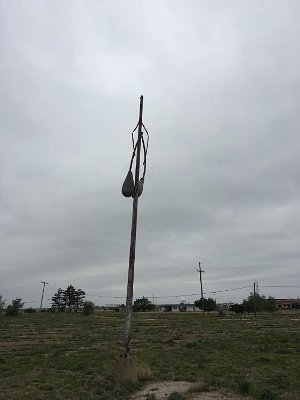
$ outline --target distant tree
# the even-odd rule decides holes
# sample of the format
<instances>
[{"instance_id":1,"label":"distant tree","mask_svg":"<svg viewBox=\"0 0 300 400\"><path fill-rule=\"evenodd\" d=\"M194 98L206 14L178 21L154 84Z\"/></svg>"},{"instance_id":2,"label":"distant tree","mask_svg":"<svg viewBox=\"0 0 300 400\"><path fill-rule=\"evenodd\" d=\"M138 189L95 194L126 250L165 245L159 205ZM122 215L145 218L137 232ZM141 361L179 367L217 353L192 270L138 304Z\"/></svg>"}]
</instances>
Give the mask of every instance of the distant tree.
<instances>
[{"instance_id":1,"label":"distant tree","mask_svg":"<svg viewBox=\"0 0 300 400\"><path fill-rule=\"evenodd\" d=\"M272 312L276 310L276 305L275 298L270 296L268 298L264 295L260 296L259 294L255 294L255 299L253 294L252 292L248 298L243 300L243 306L245 311L248 312L254 312L256 308L256 312L263 311L268 311Z\"/></svg>"},{"instance_id":2,"label":"distant tree","mask_svg":"<svg viewBox=\"0 0 300 400\"><path fill-rule=\"evenodd\" d=\"M91 315L95 310L95 306L93 302L91 301L85 301L83 304L83 314L87 316Z\"/></svg>"},{"instance_id":3,"label":"distant tree","mask_svg":"<svg viewBox=\"0 0 300 400\"><path fill-rule=\"evenodd\" d=\"M202 302L200 298L198 301L197 299L194 303L195 307L200 308L198 309L202 309Z\"/></svg>"},{"instance_id":4,"label":"distant tree","mask_svg":"<svg viewBox=\"0 0 300 400\"><path fill-rule=\"evenodd\" d=\"M274 297L269 296L268 298L265 298L264 303L264 309L267 311L274 312L276 309L276 302Z\"/></svg>"},{"instance_id":5,"label":"distant tree","mask_svg":"<svg viewBox=\"0 0 300 400\"><path fill-rule=\"evenodd\" d=\"M229 309L231 311L237 313L242 313L244 312L244 308L242 304L241 304L235 303L237 304L232 304Z\"/></svg>"},{"instance_id":6,"label":"distant tree","mask_svg":"<svg viewBox=\"0 0 300 400\"><path fill-rule=\"evenodd\" d=\"M135 300L133 306L133 311L136 312L140 312L153 311L155 307L149 299L143 296L142 298L138 299Z\"/></svg>"},{"instance_id":7,"label":"distant tree","mask_svg":"<svg viewBox=\"0 0 300 400\"><path fill-rule=\"evenodd\" d=\"M76 288L71 285L70 284L64 292L66 307L66 309L70 312L73 310L71 309L75 309L76 301Z\"/></svg>"},{"instance_id":8,"label":"distant tree","mask_svg":"<svg viewBox=\"0 0 300 400\"><path fill-rule=\"evenodd\" d=\"M10 316L17 316L20 310L23 308L24 304L24 303L21 298L17 298L11 301L13 302L9 305L7 307L5 311L5 315Z\"/></svg>"},{"instance_id":9,"label":"distant tree","mask_svg":"<svg viewBox=\"0 0 300 400\"><path fill-rule=\"evenodd\" d=\"M212 298L203 298L204 307L204 311L213 311L217 309L216 301ZM202 309L202 299L201 299L194 301L194 305L200 309Z\"/></svg>"},{"instance_id":10,"label":"distant tree","mask_svg":"<svg viewBox=\"0 0 300 400\"><path fill-rule=\"evenodd\" d=\"M85 292L81 289L77 289L70 284L65 291L59 288L52 298L51 310L60 312L63 311L67 311L69 312L82 310L85 296Z\"/></svg>"},{"instance_id":11,"label":"distant tree","mask_svg":"<svg viewBox=\"0 0 300 400\"><path fill-rule=\"evenodd\" d=\"M3 311L5 307L5 300L3 300L3 296L1 294L0 296L0 311Z\"/></svg>"},{"instance_id":12,"label":"distant tree","mask_svg":"<svg viewBox=\"0 0 300 400\"><path fill-rule=\"evenodd\" d=\"M76 312L80 310L84 307L84 303L85 293L83 290L79 289L78 288L75 292L75 310Z\"/></svg>"},{"instance_id":13,"label":"distant tree","mask_svg":"<svg viewBox=\"0 0 300 400\"><path fill-rule=\"evenodd\" d=\"M54 311L60 312L65 310L65 308L66 302L64 292L60 287L57 292L54 295L51 300L52 300L51 310Z\"/></svg>"}]
</instances>

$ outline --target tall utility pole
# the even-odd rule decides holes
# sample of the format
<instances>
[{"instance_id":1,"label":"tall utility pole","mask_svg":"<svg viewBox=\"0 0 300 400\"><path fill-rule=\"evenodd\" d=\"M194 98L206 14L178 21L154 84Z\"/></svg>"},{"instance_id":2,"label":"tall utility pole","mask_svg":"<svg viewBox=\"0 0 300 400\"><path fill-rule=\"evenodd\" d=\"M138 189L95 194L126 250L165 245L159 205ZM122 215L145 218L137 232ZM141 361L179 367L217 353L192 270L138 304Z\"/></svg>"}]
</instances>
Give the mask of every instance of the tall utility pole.
<instances>
[{"instance_id":1,"label":"tall utility pole","mask_svg":"<svg viewBox=\"0 0 300 400\"><path fill-rule=\"evenodd\" d=\"M254 289L253 294L254 304L254 308L255 318L256 316L256 282L254 282Z\"/></svg>"},{"instance_id":2,"label":"tall utility pole","mask_svg":"<svg viewBox=\"0 0 300 400\"><path fill-rule=\"evenodd\" d=\"M142 120L143 108L143 95L140 98L139 120L138 123L138 134L136 152L135 182L135 186L133 198L132 224L131 229L131 240L129 257L128 278L127 290L126 305L125 325L124 338L124 342L123 357L130 357L131 324L132 318L133 287L134 277L135 254L136 242L137 219L138 203L138 188L140 168L140 155L142 136L142 130L143 124Z\"/></svg>"},{"instance_id":3,"label":"tall utility pole","mask_svg":"<svg viewBox=\"0 0 300 400\"><path fill-rule=\"evenodd\" d=\"M199 269L196 271L199 272L200 283L201 297L202 311L204 315L204 299L203 294L202 277L202 272L206 272L203 270L201 270L201 262L199 262Z\"/></svg>"},{"instance_id":4,"label":"tall utility pole","mask_svg":"<svg viewBox=\"0 0 300 400\"><path fill-rule=\"evenodd\" d=\"M41 300L40 307L40 311L42 310L42 306L44 294L45 285L50 283L43 281L40 282L44 285L43 286Z\"/></svg>"}]
</instances>

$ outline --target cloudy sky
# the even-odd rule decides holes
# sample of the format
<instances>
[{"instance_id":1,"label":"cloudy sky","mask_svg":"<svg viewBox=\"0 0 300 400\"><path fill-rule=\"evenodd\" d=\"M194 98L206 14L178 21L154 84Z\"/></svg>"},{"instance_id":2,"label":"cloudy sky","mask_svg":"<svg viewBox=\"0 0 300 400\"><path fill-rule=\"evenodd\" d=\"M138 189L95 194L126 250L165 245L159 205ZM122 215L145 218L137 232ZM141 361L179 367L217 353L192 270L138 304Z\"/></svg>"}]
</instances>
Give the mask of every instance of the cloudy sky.
<instances>
[{"instance_id":1,"label":"cloudy sky","mask_svg":"<svg viewBox=\"0 0 300 400\"><path fill-rule=\"evenodd\" d=\"M131 132L137 123L140 95L144 94L144 122L150 134L148 166L143 193L139 205L134 297L154 295L157 303L174 302L181 296L194 302L199 296L187 296L199 292L198 262L202 261L204 291L208 294L217 290L216 301L238 301L248 296L254 281L258 281L260 293L277 297L300 296L300 187L299 183L300 23L300 4L298 0L240 1L221 0L79 1L0 0L0 160L1 197L0 202L1 245L0 264L0 294L9 301L18 296L33 306L40 300L42 286L40 281L48 281L45 298L50 298L58 288L71 284L86 291L87 297L97 304L120 303L126 293L132 200L122 196L121 187L128 170L131 153ZM245 286L249 288L232 291L223 290Z\"/></svg>"}]
</instances>

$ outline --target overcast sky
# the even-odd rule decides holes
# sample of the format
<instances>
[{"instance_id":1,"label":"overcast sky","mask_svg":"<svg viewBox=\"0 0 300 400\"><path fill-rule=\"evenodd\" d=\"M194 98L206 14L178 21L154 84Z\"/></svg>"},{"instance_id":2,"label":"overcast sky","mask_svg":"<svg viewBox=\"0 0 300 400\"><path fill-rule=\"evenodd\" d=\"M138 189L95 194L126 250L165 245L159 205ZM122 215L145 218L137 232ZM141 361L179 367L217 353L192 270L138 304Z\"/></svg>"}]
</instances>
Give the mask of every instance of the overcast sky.
<instances>
[{"instance_id":1,"label":"overcast sky","mask_svg":"<svg viewBox=\"0 0 300 400\"><path fill-rule=\"evenodd\" d=\"M40 281L48 281L44 298L49 299L58 288L71 284L86 291L87 297L97 304L121 303L125 300L113 298L126 295L132 200L122 196L121 187L127 173L131 155L131 132L137 123L140 95L144 94L144 122L150 134L147 175L139 206L134 297L155 295L157 303L177 302L178 298L165 296L181 296L192 302L200 296L187 296L199 292L198 261L203 268L203 286L206 293L251 285L257 279L261 293L278 297L300 296L300 195L299 175L300 161L299 114L300 94L300 4L298 0L242 1L155 0L147 1L76 1L0 0L0 159L1 198L0 203L1 243L0 266L0 294L9 301L19 295L30 306L38 306L42 288ZM216 293L217 301L240 301L251 293L251 287L240 290ZM261 286L294 286L298 287L265 288Z\"/></svg>"}]
</instances>

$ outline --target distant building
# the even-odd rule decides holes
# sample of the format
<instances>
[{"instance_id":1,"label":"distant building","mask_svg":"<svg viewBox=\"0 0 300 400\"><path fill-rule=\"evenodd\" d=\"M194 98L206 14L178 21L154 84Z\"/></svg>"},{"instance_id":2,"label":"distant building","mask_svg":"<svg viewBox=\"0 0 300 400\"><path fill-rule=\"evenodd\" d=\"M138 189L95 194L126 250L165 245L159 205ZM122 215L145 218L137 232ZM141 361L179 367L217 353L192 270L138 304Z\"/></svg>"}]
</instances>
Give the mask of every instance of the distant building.
<instances>
[{"instance_id":1,"label":"distant building","mask_svg":"<svg viewBox=\"0 0 300 400\"><path fill-rule=\"evenodd\" d=\"M300 300L299 298L297 299L275 299L276 305L276 309L300 309Z\"/></svg>"},{"instance_id":2,"label":"distant building","mask_svg":"<svg viewBox=\"0 0 300 400\"><path fill-rule=\"evenodd\" d=\"M185 303L182 303L178 304L163 304L158 306L160 311L165 312L196 312L201 311L200 309L193 304Z\"/></svg>"},{"instance_id":3,"label":"distant building","mask_svg":"<svg viewBox=\"0 0 300 400\"><path fill-rule=\"evenodd\" d=\"M224 310L229 310L231 306L233 303L231 302L229 303L219 303L218 302L217 307Z\"/></svg>"}]
</instances>

